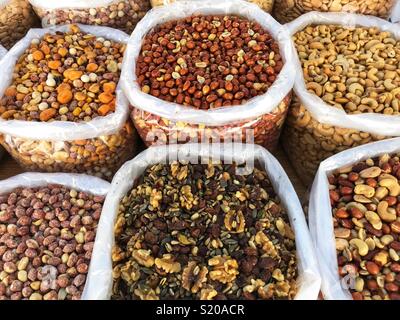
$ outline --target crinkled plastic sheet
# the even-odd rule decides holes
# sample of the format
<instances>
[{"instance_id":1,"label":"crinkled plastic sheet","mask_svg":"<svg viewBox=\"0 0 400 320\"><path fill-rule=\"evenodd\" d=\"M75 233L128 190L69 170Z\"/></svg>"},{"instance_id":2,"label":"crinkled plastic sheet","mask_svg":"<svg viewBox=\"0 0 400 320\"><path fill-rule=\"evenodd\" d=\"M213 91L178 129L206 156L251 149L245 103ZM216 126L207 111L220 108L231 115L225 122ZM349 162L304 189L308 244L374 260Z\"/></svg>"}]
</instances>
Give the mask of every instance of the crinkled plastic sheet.
<instances>
[{"instance_id":1,"label":"crinkled plastic sheet","mask_svg":"<svg viewBox=\"0 0 400 320\"><path fill-rule=\"evenodd\" d=\"M132 188L136 179L143 173L148 166L158 163L166 163L165 160L178 154L188 156L192 159L198 159L199 156L214 159L228 159L232 158L239 163L251 161L258 161L266 171L276 192L285 208L290 220L291 226L295 231L299 274L298 280L299 290L295 298L300 300L309 299L317 299L320 288L320 276L318 270L316 257L303 211L296 193L288 177L279 162L265 149L257 145L233 144L229 146L216 144L211 146L199 144L187 144L183 145L175 145L152 147L143 152L132 160L124 164L114 178L103 208L103 213L100 220L93 253L92 263L89 270L87 283L84 294L87 299L110 299L113 281L112 274L112 262L111 257L114 240L114 225L117 215L120 201Z\"/></svg>"},{"instance_id":2,"label":"crinkled plastic sheet","mask_svg":"<svg viewBox=\"0 0 400 320\"><path fill-rule=\"evenodd\" d=\"M50 184L57 184L81 191L87 192L94 195L105 196L108 192L110 188L110 184L102 179L82 174L49 173L24 173L5 180L0 181L0 189L2 194L10 192L15 189L21 187L34 188L44 186ZM88 299L84 292L81 297L84 300ZM88 285L88 279L85 286L85 289ZM92 261L89 265L92 266ZM97 232L100 231L98 227ZM93 254L91 261L93 260Z\"/></svg>"},{"instance_id":3,"label":"crinkled plastic sheet","mask_svg":"<svg viewBox=\"0 0 400 320\"><path fill-rule=\"evenodd\" d=\"M303 70L300 61L298 58L293 60L295 68L295 80L294 89L295 93L302 103L316 120L324 124L335 126L343 128L354 129L378 135L389 136L400 136L400 116L396 116L380 114L347 114L344 110L340 110L326 103L319 97L312 93L308 92L303 75ZM398 39L400 39L400 28L396 25L380 18L370 16L347 13L326 13L310 12L285 25L289 30L291 36L310 25L321 24L331 24L352 27L358 26L363 27L377 27L381 30L390 32Z\"/></svg>"},{"instance_id":4,"label":"crinkled plastic sheet","mask_svg":"<svg viewBox=\"0 0 400 320\"><path fill-rule=\"evenodd\" d=\"M223 0L217 1L206 0L202 1L179 1L167 6L153 8L137 25L129 40L127 51L124 58L121 80L122 87L132 106L173 121L180 121L188 123L201 123L208 126L218 126L241 120L246 120L257 117L270 112L276 108L279 104L292 89L294 80L293 73L294 66L292 63L294 55L290 38L287 30L267 13L254 4L240 0ZM142 92L137 82L136 73L136 62L141 50L141 45L144 38L154 27L165 22L190 16L195 14L212 15L221 15L230 14L239 15L257 22L264 28L269 31L273 38L278 42L284 65L276 80L265 94L253 98L245 104L239 106L223 107L205 111L165 101Z\"/></svg>"},{"instance_id":5,"label":"crinkled plastic sheet","mask_svg":"<svg viewBox=\"0 0 400 320\"><path fill-rule=\"evenodd\" d=\"M129 108L128 102L118 84L116 95L116 108L115 112L104 117L97 117L88 122L79 122L59 121L47 122L12 120L6 120L0 119L0 133L8 134L13 136L35 140L60 141L65 141L95 138L102 135L109 135L118 131L125 122L128 116ZM69 30L69 25L40 29L31 29L24 38L19 41L4 57L0 62L0 69L3 75L0 79L0 96L2 96L7 87L12 83L13 70L18 59L29 46L32 40L43 37L47 33L54 33L57 31L65 32ZM83 32L91 34L118 42L127 43L128 39L128 35L121 31L106 27L81 25L77 24Z\"/></svg>"},{"instance_id":6,"label":"crinkled plastic sheet","mask_svg":"<svg viewBox=\"0 0 400 320\"><path fill-rule=\"evenodd\" d=\"M311 190L309 208L309 225L312 237L316 250L322 282L322 291L325 299L334 300L347 300L352 298L348 290L342 288L339 276L332 216L332 208L330 202L328 175L337 169L351 165L372 157L376 157L387 153L391 154L396 152L400 152L400 138L396 138L377 142L350 149L337 154L323 161L320 166L316 176Z\"/></svg>"}]
</instances>

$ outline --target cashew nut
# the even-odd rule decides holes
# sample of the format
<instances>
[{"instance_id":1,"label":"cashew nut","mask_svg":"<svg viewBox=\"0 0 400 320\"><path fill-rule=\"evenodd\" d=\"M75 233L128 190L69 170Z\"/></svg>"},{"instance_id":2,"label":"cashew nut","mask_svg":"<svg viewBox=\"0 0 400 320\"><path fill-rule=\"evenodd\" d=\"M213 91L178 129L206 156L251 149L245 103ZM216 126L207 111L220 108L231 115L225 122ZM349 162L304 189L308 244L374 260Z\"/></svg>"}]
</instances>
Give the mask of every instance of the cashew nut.
<instances>
[{"instance_id":1,"label":"cashew nut","mask_svg":"<svg viewBox=\"0 0 400 320\"><path fill-rule=\"evenodd\" d=\"M361 184L357 185L356 185L354 189L354 193L358 195L363 195L368 198L369 198L373 197L375 193L375 189L374 188L367 185Z\"/></svg>"},{"instance_id":2,"label":"cashew nut","mask_svg":"<svg viewBox=\"0 0 400 320\"><path fill-rule=\"evenodd\" d=\"M392 222L396 220L397 218L396 212L388 209L390 209L387 201L380 201L377 207L377 211L381 219L386 222Z\"/></svg>"},{"instance_id":3,"label":"cashew nut","mask_svg":"<svg viewBox=\"0 0 400 320\"><path fill-rule=\"evenodd\" d=\"M386 187L390 192L390 196L394 196L397 197L400 193L400 186L398 182L396 180L387 178L389 179L383 179L379 181L379 185L383 187Z\"/></svg>"},{"instance_id":4,"label":"cashew nut","mask_svg":"<svg viewBox=\"0 0 400 320\"><path fill-rule=\"evenodd\" d=\"M348 242L354 247L357 248L358 252L360 256L364 256L368 254L369 250L368 246L363 240L355 238L356 239L352 239Z\"/></svg>"}]
</instances>

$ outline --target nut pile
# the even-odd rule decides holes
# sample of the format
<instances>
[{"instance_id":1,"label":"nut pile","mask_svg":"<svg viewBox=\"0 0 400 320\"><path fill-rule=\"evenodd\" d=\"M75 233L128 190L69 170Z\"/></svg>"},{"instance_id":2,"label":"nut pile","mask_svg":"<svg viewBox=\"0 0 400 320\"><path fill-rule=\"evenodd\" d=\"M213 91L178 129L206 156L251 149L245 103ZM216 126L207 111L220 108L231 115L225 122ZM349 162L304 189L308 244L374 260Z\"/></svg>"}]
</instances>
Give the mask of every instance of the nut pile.
<instances>
[{"instance_id":1,"label":"nut pile","mask_svg":"<svg viewBox=\"0 0 400 320\"><path fill-rule=\"evenodd\" d=\"M303 68L304 77L308 91L321 98L324 102L349 114L374 113L399 116L400 112L400 77L397 71L400 57L400 42L389 32L383 32L376 28L348 28L337 25L316 25L307 27L294 35L293 39ZM375 135L357 130L332 126L318 122L296 97L288 116L288 122L284 134L284 144L298 169L299 174L304 177L308 184L322 160L336 153L355 146L382 139L387 137Z\"/></svg>"},{"instance_id":2,"label":"nut pile","mask_svg":"<svg viewBox=\"0 0 400 320\"><path fill-rule=\"evenodd\" d=\"M368 15L372 15L384 18L388 17L395 3L395 0L280 0L275 2L274 11L274 16L282 23L287 23L306 13L311 11L330 12L341 12L339 11L358 13Z\"/></svg>"},{"instance_id":3,"label":"nut pile","mask_svg":"<svg viewBox=\"0 0 400 320\"><path fill-rule=\"evenodd\" d=\"M6 135L0 135L0 142L4 147L18 162L26 171L59 172L65 172L84 173L102 178L107 180L111 180L116 171L129 159L133 156L136 151L136 133L131 123L127 122L119 131L114 134L101 136L91 139L64 141L56 141L34 140Z\"/></svg>"},{"instance_id":4,"label":"nut pile","mask_svg":"<svg viewBox=\"0 0 400 320\"><path fill-rule=\"evenodd\" d=\"M85 9L75 8L65 8L49 9L37 7L34 8L36 12L46 26L76 23L91 25L97 25L106 26L122 30L129 34L132 32L138 22L140 21L150 8L150 4L149 0L117 0L115 1L110 1L110 5L106 7L90 8Z\"/></svg>"},{"instance_id":5,"label":"nut pile","mask_svg":"<svg viewBox=\"0 0 400 320\"><path fill-rule=\"evenodd\" d=\"M167 22L158 26L145 37L137 63L136 73L138 82L143 91L161 99L206 110L212 108L242 104L251 98L265 93L275 80L283 65L278 45L268 32L263 29L258 23L243 19L237 16L192 16L185 19Z\"/></svg>"},{"instance_id":6,"label":"nut pile","mask_svg":"<svg viewBox=\"0 0 400 320\"><path fill-rule=\"evenodd\" d=\"M242 104L256 96L264 94L275 80L283 66L278 44L259 24L236 16L192 16L185 19L163 23L145 37L140 55L138 59L136 71L138 82L144 92L167 101L204 110ZM236 134L245 139L245 129L255 129L254 141L269 148L273 148L278 140L281 127L284 121L290 99L290 95L270 113L255 119L247 119L225 126L216 126L208 128L199 120L199 124L190 124L183 122L174 122L169 119L163 119L153 114L135 109L132 114L132 118L143 140L150 146L153 142L146 137L159 133L164 133L164 139L158 140L168 142L171 136L182 142L181 136L197 137L201 142L203 132L208 131L223 141L225 133Z\"/></svg>"},{"instance_id":7,"label":"nut pile","mask_svg":"<svg viewBox=\"0 0 400 320\"><path fill-rule=\"evenodd\" d=\"M79 299L84 287L94 244L98 221L101 213L104 197L91 195L85 192L81 192L57 185L49 185L44 187L34 188L19 188L10 193L0 196L0 300L8 299L17 300L23 299L38 300L50 300Z\"/></svg>"},{"instance_id":8,"label":"nut pile","mask_svg":"<svg viewBox=\"0 0 400 320\"><path fill-rule=\"evenodd\" d=\"M54 120L69 121L89 121L98 116L105 116L115 111L115 90L119 79L121 65L125 48L124 44L81 32L77 26L72 25L69 32L65 33L46 34L40 39L35 39L16 63L12 83L6 90L4 95L0 102L0 114L2 118L7 120L50 121Z\"/></svg>"},{"instance_id":9,"label":"nut pile","mask_svg":"<svg viewBox=\"0 0 400 320\"><path fill-rule=\"evenodd\" d=\"M275 0L246 0L248 1L256 4L262 9L267 12L271 12L274 4ZM151 0L151 4L153 8L154 7L169 4L174 2L177 0Z\"/></svg>"},{"instance_id":10,"label":"nut pile","mask_svg":"<svg viewBox=\"0 0 400 320\"><path fill-rule=\"evenodd\" d=\"M376 300L389 299L400 300L400 211L400 186L399 182L400 174L400 159L398 154L392 156L385 154L378 158L370 159L342 169L329 176L330 190L330 196L333 212L334 229L340 277L351 277L352 283L350 290L354 299Z\"/></svg>"},{"instance_id":11,"label":"nut pile","mask_svg":"<svg viewBox=\"0 0 400 320\"><path fill-rule=\"evenodd\" d=\"M133 189L122 199L115 227L115 244L112 255L114 284L112 299L139 299L143 300L166 299L292 299L296 293L297 264L294 234L289 224L287 216L264 171L256 169L249 175L235 175L236 165L196 165L174 162L170 165L155 165L148 168Z\"/></svg>"},{"instance_id":12,"label":"nut pile","mask_svg":"<svg viewBox=\"0 0 400 320\"><path fill-rule=\"evenodd\" d=\"M0 6L0 42L5 48L9 49L18 41L23 38L30 28L37 27L40 25L39 19L36 16L31 6L27 0L10 0L6 1L2 1L2 4Z\"/></svg>"},{"instance_id":13,"label":"nut pile","mask_svg":"<svg viewBox=\"0 0 400 320\"><path fill-rule=\"evenodd\" d=\"M68 33L45 34L41 39L34 39L29 47L20 58L15 66L12 84L6 89L3 97L0 101L0 116L6 120L20 120L46 122L56 121L87 122L97 117L106 116L114 112L116 105L116 87L119 80L121 64L125 48L124 44L81 32L77 26L72 25ZM101 135L92 139L65 141L42 141L0 134L0 142L15 159L28 171L67 172L86 173L109 179L123 163L133 155L135 134L131 125L128 121L116 133L109 135Z\"/></svg>"}]
</instances>

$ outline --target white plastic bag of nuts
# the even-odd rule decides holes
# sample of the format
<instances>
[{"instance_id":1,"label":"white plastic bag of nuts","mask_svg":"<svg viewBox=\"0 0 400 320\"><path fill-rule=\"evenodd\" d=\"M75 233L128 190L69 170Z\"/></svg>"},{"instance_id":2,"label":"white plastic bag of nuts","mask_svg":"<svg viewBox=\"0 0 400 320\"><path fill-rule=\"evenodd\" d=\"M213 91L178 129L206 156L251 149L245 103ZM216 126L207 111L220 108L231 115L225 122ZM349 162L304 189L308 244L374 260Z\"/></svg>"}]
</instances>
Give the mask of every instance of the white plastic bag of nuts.
<instances>
[{"instance_id":1,"label":"white plastic bag of nuts","mask_svg":"<svg viewBox=\"0 0 400 320\"><path fill-rule=\"evenodd\" d=\"M399 181L399 167L400 138L396 138L372 143L347 150L333 156L322 162L314 181L311 192L309 210L309 224L312 237L317 250L318 261L322 279L322 292L326 299L391 299L399 299L400 271L399 257L400 251L400 218L397 197L400 191Z\"/></svg>"},{"instance_id":2,"label":"white plastic bag of nuts","mask_svg":"<svg viewBox=\"0 0 400 320\"><path fill-rule=\"evenodd\" d=\"M28 0L0 0L0 44L9 49L18 41L23 38L27 31L31 28L39 26L40 24L39 20L33 10Z\"/></svg>"},{"instance_id":3,"label":"white plastic bag of nuts","mask_svg":"<svg viewBox=\"0 0 400 320\"><path fill-rule=\"evenodd\" d=\"M131 116L140 135L147 145L158 143L179 143L186 142L185 137L197 138L196 142L204 141L204 134L223 142L226 137L238 136L241 141L246 139L246 133L252 134L255 143L271 149L276 146L287 111L293 83L292 46L286 30L269 15L251 3L235 0L213 1L179 2L153 9L137 26L130 38L121 76L123 89L133 107ZM168 73L169 81L161 74L166 70L159 64L152 66L147 65L156 59L157 51L153 58L146 56L139 65L138 59L148 54L151 39L146 37L157 37L151 33L156 26L200 14L204 20L219 15L212 24L218 26L210 30L211 26L205 32L194 32L193 37L189 32L185 32L187 39L167 43L167 47L174 47L173 52L167 54L174 58L172 74ZM247 54L242 49L245 44L237 46L241 34L250 34L244 39L250 44L245 50L252 51ZM201 41L200 34L204 37L208 34L209 43L199 51L195 41ZM151 73L147 78L146 70L161 73L155 79ZM231 54L230 61L218 61L226 54ZM224 29L222 19L241 19L232 24L232 20L227 21ZM246 30L238 31L236 26L241 24ZM226 48L222 48L225 39L230 41ZM192 28L197 22L191 21L188 28ZM223 31L227 28L232 29L232 34L228 31ZM257 28L262 35L250 28ZM141 48L145 37L147 43ZM258 57L261 51L263 59ZM201 61L211 57L210 61ZM258 42L258 37L264 38ZM138 83L146 77L143 83Z\"/></svg>"},{"instance_id":4,"label":"white plastic bag of nuts","mask_svg":"<svg viewBox=\"0 0 400 320\"><path fill-rule=\"evenodd\" d=\"M400 86L400 79L397 75L399 57L396 46L400 38L400 29L394 24L379 18L347 13L319 13L314 12L303 15L287 25L294 40L299 59L295 59L296 78L294 89L295 94L283 134L283 145L297 172L306 184L311 184L320 162L338 152L370 142L400 135L400 109L398 97ZM362 41L361 32L369 36ZM351 41L353 37L360 40ZM362 59L354 59L360 55Z\"/></svg>"},{"instance_id":5,"label":"white plastic bag of nuts","mask_svg":"<svg viewBox=\"0 0 400 320\"><path fill-rule=\"evenodd\" d=\"M91 299L109 299L115 288L113 290L113 277L119 272L114 270L112 256L117 255L114 245L115 241L114 226L121 206L120 202L140 180L143 173L155 164L159 164L168 168L177 160L185 164L192 163L201 165L198 159L202 159L206 163L222 161L235 162L239 165L248 165L250 169L247 174L254 172L251 167L252 165L265 171L270 184L278 198L283 211L295 234L294 238L296 249L297 271L296 292L295 299L317 299L320 288L320 280L317 268L317 263L303 211L295 191L289 179L278 161L263 147L256 145L232 144L223 146L218 144L211 145L193 144L185 144L183 145L167 145L152 147L139 154L136 158L124 164L115 176L109 193L106 199L96 239L91 267L88 276L88 284L85 289L85 296ZM189 214L203 211L194 208ZM214 174L207 171L209 178ZM150 293L147 298L141 297L145 299L150 299ZM144 196L143 201L149 197ZM213 208L209 206L206 210ZM204 283L204 288L208 287Z\"/></svg>"},{"instance_id":6,"label":"white plastic bag of nuts","mask_svg":"<svg viewBox=\"0 0 400 320\"><path fill-rule=\"evenodd\" d=\"M133 156L136 133L132 127L128 116L129 110L128 102L118 85L115 89L115 111L108 113L104 116L93 117L90 121L43 121L5 120L4 115L0 119L0 141L4 148L28 171L61 172L68 172L85 173L111 180L112 176L125 161ZM66 25L43 29L31 29L25 37L12 48L0 62L0 68L5 73L0 82L0 90L1 96L5 96L5 90L13 80L13 71L21 56L30 45L48 33L67 32L71 26ZM128 37L124 32L106 27L78 25L83 33L93 34L104 42L107 39L126 44ZM35 98L29 97L36 110L40 109L41 96ZM29 93L26 87L21 84L25 93ZM79 78L84 73L80 70L78 80L83 83ZM47 102L45 111L50 109ZM36 82L40 81L36 74ZM57 82L53 79L53 87ZM48 68L48 72L52 71Z\"/></svg>"},{"instance_id":7,"label":"white plastic bag of nuts","mask_svg":"<svg viewBox=\"0 0 400 320\"><path fill-rule=\"evenodd\" d=\"M43 27L74 23L79 23L89 25L98 25L110 27L124 31L130 34L135 27L137 23L146 13L150 8L150 0L66 0L61 2L44 0L29 0L38 15L42 20Z\"/></svg>"},{"instance_id":8,"label":"white plastic bag of nuts","mask_svg":"<svg viewBox=\"0 0 400 320\"><path fill-rule=\"evenodd\" d=\"M267 12L271 13L274 5L275 0L245 0L256 4L262 9ZM151 0L151 3L152 7L156 7L158 6L170 4L176 1L177 0Z\"/></svg>"},{"instance_id":9,"label":"white plastic bag of nuts","mask_svg":"<svg viewBox=\"0 0 400 320\"><path fill-rule=\"evenodd\" d=\"M0 60L4 57L7 52L7 51L4 47L0 45ZM3 147L0 146L0 160L4 154L4 152L5 152Z\"/></svg>"},{"instance_id":10,"label":"white plastic bag of nuts","mask_svg":"<svg viewBox=\"0 0 400 320\"><path fill-rule=\"evenodd\" d=\"M98 178L79 174L49 173L24 173L8 179L0 181L0 255L2 259L0 266L1 281L0 286L0 300L7 299L18 300L22 299L41 300L88 299L82 294L86 281L86 276L91 259L95 236L102 209L103 201L110 187L109 183Z\"/></svg>"},{"instance_id":11,"label":"white plastic bag of nuts","mask_svg":"<svg viewBox=\"0 0 400 320\"><path fill-rule=\"evenodd\" d=\"M286 23L291 21L302 15L311 11L326 12L345 12L362 14L376 16L383 18L388 18L397 0L279 0L274 7L274 15L280 23Z\"/></svg>"}]
</instances>

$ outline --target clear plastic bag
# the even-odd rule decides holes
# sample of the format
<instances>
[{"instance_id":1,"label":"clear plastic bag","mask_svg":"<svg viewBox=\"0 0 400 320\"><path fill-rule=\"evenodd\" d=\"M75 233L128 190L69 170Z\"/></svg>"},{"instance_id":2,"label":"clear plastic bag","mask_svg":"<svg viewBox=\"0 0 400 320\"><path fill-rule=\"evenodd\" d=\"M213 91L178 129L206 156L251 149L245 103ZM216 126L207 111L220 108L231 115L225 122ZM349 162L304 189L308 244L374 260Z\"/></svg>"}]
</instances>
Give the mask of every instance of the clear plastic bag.
<instances>
[{"instance_id":1,"label":"clear plastic bag","mask_svg":"<svg viewBox=\"0 0 400 320\"><path fill-rule=\"evenodd\" d=\"M61 2L42 0L29 0L38 15L42 20L43 27L55 25L78 23L89 25L97 25L106 26L121 30L130 34L140 20L150 9L150 0L65 0Z\"/></svg>"},{"instance_id":2,"label":"clear plastic bag","mask_svg":"<svg viewBox=\"0 0 400 320\"><path fill-rule=\"evenodd\" d=\"M0 186L1 194L5 194L11 192L16 189L21 187L34 188L50 185L61 185L78 191L82 191L97 196L106 196L110 188L110 184L107 182L98 178L85 175L77 174L55 173L25 173L0 181ZM89 298L83 294L81 299L85 300Z\"/></svg>"},{"instance_id":3,"label":"clear plastic bag","mask_svg":"<svg viewBox=\"0 0 400 320\"><path fill-rule=\"evenodd\" d=\"M247 1L257 4L260 8L269 13L271 13L274 5L275 0L244 0ZM151 3L152 7L156 7L158 6L170 4L176 1L177 0L151 0ZM180 1L182 0L178 0Z\"/></svg>"},{"instance_id":4,"label":"clear plastic bag","mask_svg":"<svg viewBox=\"0 0 400 320\"><path fill-rule=\"evenodd\" d=\"M135 182L149 165L163 163L168 159L176 159L177 155L183 156L185 160L192 159L196 160L199 156L214 159L231 159L239 163L258 162L266 171L276 192L285 208L296 237L296 242L299 274L298 283L299 287L296 299L302 300L309 299L317 299L320 287L320 277L318 273L316 259L302 208L292 184L278 161L265 149L256 145L223 145L216 144L212 146L197 144L180 145L159 146L150 148L140 154L134 159L124 164L118 172L113 180L112 186L104 205L103 214L100 220L92 262L88 275L88 281L85 291L85 296L89 299L109 299L113 283L111 253L114 241L114 224L118 211L120 201L133 186Z\"/></svg>"},{"instance_id":5,"label":"clear plastic bag","mask_svg":"<svg viewBox=\"0 0 400 320\"><path fill-rule=\"evenodd\" d=\"M332 219L332 210L330 201L328 175L337 169L346 167L372 157L376 157L387 153L389 154L400 151L400 138L395 138L368 144L347 150L331 157L322 162L315 178L311 191L309 209L309 225L311 233L317 252L319 267L322 279L322 292L325 299L334 300L352 299L349 291L343 288L339 277L337 255L336 256L334 229Z\"/></svg>"},{"instance_id":6,"label":"clear plastic bag","mask_svg":"<svg viewBox=\"0 0 400 320\"><path fill-rule=\"evenodd\" d=\"M40 22L33 10L28 0L0 0L0 42L5 48L9 49L18 41L23 38L27 31L31 28L39 26Z\"/></svg>"},{"instance_id":7,"label":"clear plastic bag","mask_svg":"<svg viewBox=\"0 0 400 320\"><path fill-rule=\"evenodd\" d=\"M292 106L289 111L286 125L282 136L283 146L297 172L305 184L310 185L321 161L338 152L363 144L395 136L399 136L400 116L375 113L349 114L325 102L321 98L307 90L302 68L299 59L295 59L296 77L294 89L295 95ZM310 25L317 24L331 24L352 27L356 26L377 27L381 30L393 33L396 38L400 39L400 31L391 23L375 17L341 13L307 13L287 25L292 35Z\"/></svg>"},{"instance_id":8,"label":"clear plastic bag","mask_svg":"<svg viewBox=\"0 0 400 320\"><path fill-rule=\"evenodd\" d=\"M306 13L311 11L328 12L341 12L339 11L354 13L376 16L383 18L388 18L397 0L282 0L280 1L276 1L273 12L278 21L282 23L287 23Z\"/></svg>"},{"instance_id":9,"label":"clear plastic bag","mask_svg":"<svg viewBox=\"0 0 400 320\"><path fill-rule=\"evenodd\" d=\"M196 2L179 2L163 7L153 9L137 26L130 39L124 61L122 73L122 87L132 106L137 109L133 113L133 120L143 140L149 145L157 141L147 137L148 132L154 136L162 136L161 140L176 136L181 128L192 127L187 134L197 136L198 128L221 140L225 140L220 134L228 131L240 133L246 128L252 128L258 122L254 138L259 144L273 148L279 138L280 128L285 118L293 84L292 45L286 30L280 25L268 14L258 9L255 5L240 1L230 1L224 0L217 3L208 0ZM250 100L245 104L237 106L217 108L205 111L161 100L141 91L136 78L136 61L141 49L142 39L150 30L160 23L189 16L195 14L235 14L256 21L270 33L274 39L278 42L284 65L276 80L266 93ZM247 138L243 134L240 140ZM164 128L172 124L171 128ZM202 130L208 127L210 130Z\"/></svg>"},{"instance_id":10,"label":"clear plastic bag","mask_svg":"<svg viewBox=\"0 0 400 320\"><path fill-rule=\"evenodd\" d=\"M110 180L120 165L133 156L135 148L136 134L129 121L129 109L128 102L121 90L117 87L116 112L103 117L97 117L88 122L72 122L64 121L42 122L0 119L0 141L17 162L27 170L36 170L50 172L67 172L88 173ZM64 31L68 30L69 26L61 26L48 29L33 29L15 46L8 53L0 62L0 68L5 73L0 82L0 92L3 93L12 80L12 75L15 64L19 57L29 45L32 39L39 38L48 32ZM116 41L127 43L127 35L120 31L104 27L84 26L80 25L82 31L100 36Z\"/></svg>"}]
</instances>

